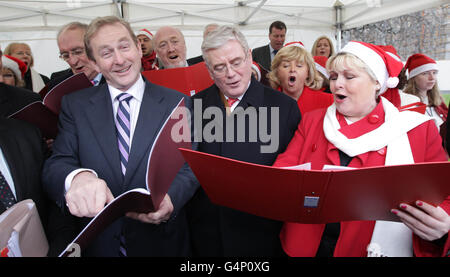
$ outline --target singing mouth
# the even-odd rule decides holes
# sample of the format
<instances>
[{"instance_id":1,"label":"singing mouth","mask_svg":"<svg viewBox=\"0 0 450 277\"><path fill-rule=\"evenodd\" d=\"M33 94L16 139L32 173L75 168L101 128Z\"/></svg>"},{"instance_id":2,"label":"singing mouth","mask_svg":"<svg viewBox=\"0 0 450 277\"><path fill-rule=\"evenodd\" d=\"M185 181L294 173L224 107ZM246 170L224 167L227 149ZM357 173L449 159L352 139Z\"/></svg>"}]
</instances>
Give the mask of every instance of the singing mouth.
<instances>
[{"instance_id":1,"label":"singing mouth","mask_svg":"<svg viewBox=\"0 0 450 277\"><path fill-rule=\"evenodd\" d=\"M290 76L288 82L289 85L292 86L294 85L296 81L296 77L294 76Z\"/></svg>"}]
</instances>

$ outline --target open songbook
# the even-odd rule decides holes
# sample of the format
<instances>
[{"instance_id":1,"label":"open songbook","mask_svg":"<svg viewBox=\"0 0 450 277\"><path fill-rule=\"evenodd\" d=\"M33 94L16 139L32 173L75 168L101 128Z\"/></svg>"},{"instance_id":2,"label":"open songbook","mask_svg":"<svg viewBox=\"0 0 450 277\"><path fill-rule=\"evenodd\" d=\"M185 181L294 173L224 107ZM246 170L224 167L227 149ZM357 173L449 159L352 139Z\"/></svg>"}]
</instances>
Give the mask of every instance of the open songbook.
<instances>
[{"instance_id":1,"label":"open songbook","mask_svg":"<svg viewBox=\"0 0 450 277\"><path fill-rule=\"evenodd\" d=\"M43 136L48 139L55 139L57 132L57 125L59 112L60 112L62 97L67 94L92 86L92 84L84 73L79 73L66 79L54 87L43 96L43 101L32 102L8 117L26 121L35 125L41 130Z\"/></svg>"}]
</instances>

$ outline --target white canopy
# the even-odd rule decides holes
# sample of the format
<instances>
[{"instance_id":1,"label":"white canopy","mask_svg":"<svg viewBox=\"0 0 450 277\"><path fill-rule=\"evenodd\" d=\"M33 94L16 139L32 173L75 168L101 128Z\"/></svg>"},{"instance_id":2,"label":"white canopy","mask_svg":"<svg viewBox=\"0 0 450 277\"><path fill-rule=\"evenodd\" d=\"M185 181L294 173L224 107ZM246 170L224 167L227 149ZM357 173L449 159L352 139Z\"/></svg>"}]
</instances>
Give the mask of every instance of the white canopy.
<instances>
[{"instance_id":1,"label":"white canopy","mask_svg":"<svg viewBox=\"0 0 450 277\"><path fill-rule=\"evenodd\" d=\"M134 29L146 28L153 32L161 26L168 25L179 27L184 33L188 48L188 57L200 55L201 34L205 25L211 23L238 25L246 36L252 48L268 44L268 27L272 21L281 20L288 26L287 41L301 40L309 50L316 38L321 35L340 38L339 31L448 3L450 0L345 0L196 0L37 0L15 1L0 0L0 44L3 50L10 42L17 41L26 42L31 46L35 59L35 66L38 71L47 75L54 71L68 67L65 63L59 60L55 37L58 29L67 22L78 21L88 23L97 16L114 15L120 16L129 21ZM338 39L335 45L341 44Z\"/></svg>"}]
</instances>

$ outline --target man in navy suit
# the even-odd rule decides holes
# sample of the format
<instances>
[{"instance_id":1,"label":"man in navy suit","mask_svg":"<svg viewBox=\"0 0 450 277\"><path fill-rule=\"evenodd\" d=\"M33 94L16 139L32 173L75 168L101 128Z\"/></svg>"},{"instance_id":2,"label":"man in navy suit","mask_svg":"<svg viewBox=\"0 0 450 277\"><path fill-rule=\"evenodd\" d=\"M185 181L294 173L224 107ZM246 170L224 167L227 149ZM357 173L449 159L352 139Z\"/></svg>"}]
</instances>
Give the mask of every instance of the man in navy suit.
<instances>
[{"instance_id":1,"label":"man in navy suit","mask_svg":"<svg viewBox=\"0 0 450 277\"><path fill-rule=\"evenodd\" d=\"M88 27L85 37L85 46L88 56L94 63L96 70L102 73L108 83L69 94L63 98L59 126L59 132L53 146L53 154L45 164L43 175L44 185L49 195L61 208L68 207L70 213L80 218L84 225L115 197L128 190L136 188L144 188L148 155L156 135L170 113L182 98L185 98L186 106L190 106L190 99L178 92L152 84L143 80L141 73L141 63L142 51L137 39L128 23L116 17L110 16L95 19ZM185 166L179 172L157 211L146 214L130 213L110 225L82 254L86 256L185 256L190 254L189 237L184 209L184 205L199 186L189 167ZM129 121L129 154L126 164L122 163L123 153L117 143L123 136L115 122L116 115L123 115L122 93L127 93Z\"/></svg>"},{"instance_id":2,"label":"man in navy suit","mask_svg":"<svg viewBox=\"0 0 450 277\"><path fill-rule=\"evenodd\" d=\"M279 21L275 21L270 25L269 30L269 37L270 43L267 45L253 49L252 54L253 60L259 64L268 71L272 70L271 69L271 63L274 57L284 44L287 28L283 22Z\"/></svg>"}]
</instances>

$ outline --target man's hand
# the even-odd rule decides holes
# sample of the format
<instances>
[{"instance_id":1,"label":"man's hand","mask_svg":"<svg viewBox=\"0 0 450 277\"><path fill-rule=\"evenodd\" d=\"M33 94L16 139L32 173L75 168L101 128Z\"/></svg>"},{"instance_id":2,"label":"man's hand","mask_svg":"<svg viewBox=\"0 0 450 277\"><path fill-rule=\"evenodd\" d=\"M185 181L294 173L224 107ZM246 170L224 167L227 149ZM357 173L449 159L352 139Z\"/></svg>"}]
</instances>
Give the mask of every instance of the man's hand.
<instances>
[{"instance_id":1,"label":"man's hand","mask_svg":"<svg viewBox=\"0 0 450 277\"><path fill-rule=\"evenodd\" d=\"M111 202L114 198L110 190L104 180L98 178L92 173L88 171L84 171L77 174L73 179L70 187L65 196L67 205L71 214L80 217L93 217L101 211L107 203Z\"/></svg>"},{"instance_id":2,"label":"man's hand","mask_svg":"<svg viewBox=\"0 0 450 277\"><path fill-rule=\"evenodd\" d=\"M166 194L159 207L157 211L146 214L144 213L138 213L130 212L125 215L136 220L138 220L144 223L149 223L158 225L167 221L170 217L174 209L173 205L170 198L168 194Z\"/></svg>"}]
</instances>

